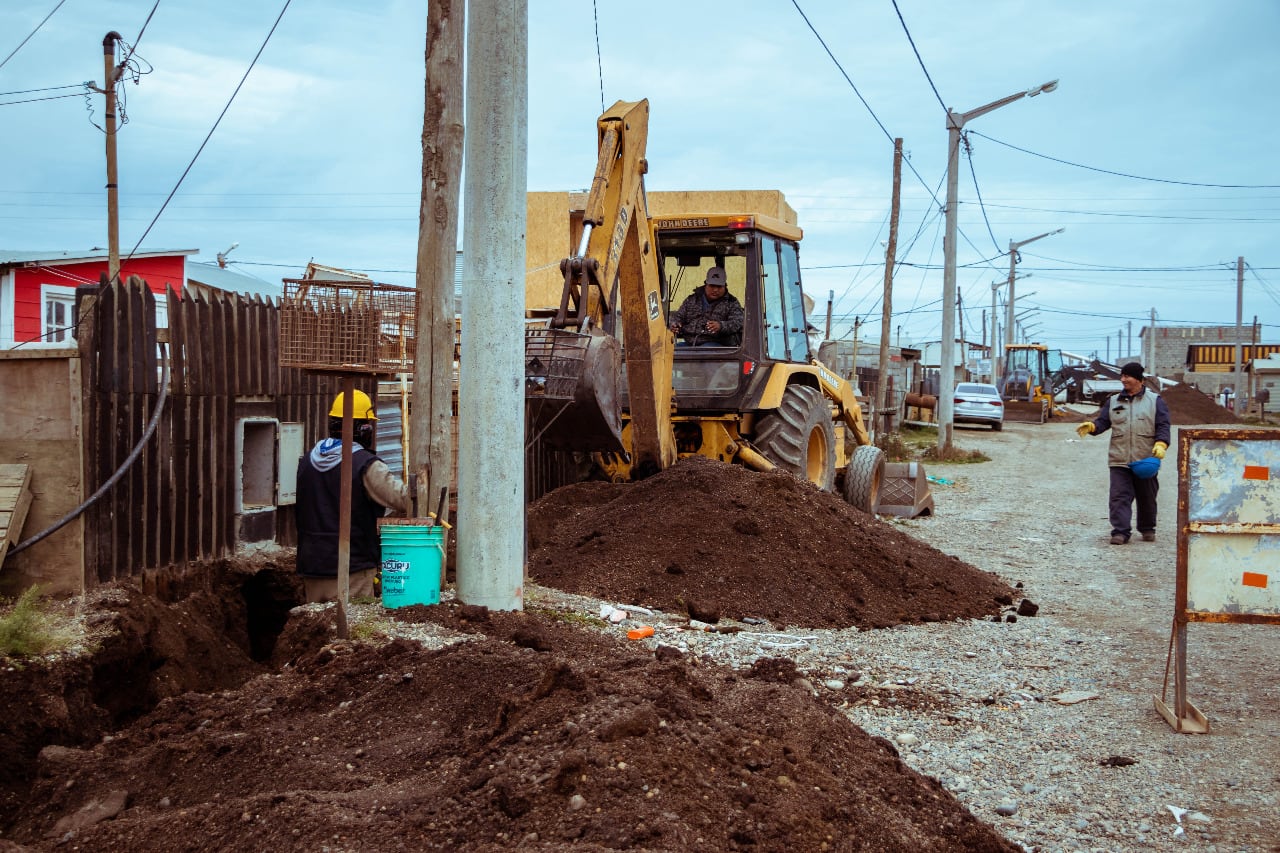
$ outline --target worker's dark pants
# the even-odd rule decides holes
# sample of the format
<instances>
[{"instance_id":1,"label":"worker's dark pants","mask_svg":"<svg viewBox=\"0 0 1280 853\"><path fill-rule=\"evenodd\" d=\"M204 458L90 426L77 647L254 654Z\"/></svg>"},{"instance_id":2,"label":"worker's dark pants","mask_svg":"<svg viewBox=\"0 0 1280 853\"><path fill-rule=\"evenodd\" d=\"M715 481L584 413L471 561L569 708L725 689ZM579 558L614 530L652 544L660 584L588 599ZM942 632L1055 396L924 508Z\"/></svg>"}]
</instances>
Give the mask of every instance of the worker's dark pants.
<instances>
[{"instance_id":1,"label":"worker's dark pants","mask_svg":"<svg viewBox=\"0 0 1280 853\"><path fill-rule=\"evenodd\" d=\"M1119 534L1129 538L1131 534L1131 507L1135 500L1137 505L1137 529L1141 532L1150 532L1156 530L1158 478L1140 479L1127 467L1110 467L1110 489L1109 512L1113 535Z\"/></svg>"}]
</instances>

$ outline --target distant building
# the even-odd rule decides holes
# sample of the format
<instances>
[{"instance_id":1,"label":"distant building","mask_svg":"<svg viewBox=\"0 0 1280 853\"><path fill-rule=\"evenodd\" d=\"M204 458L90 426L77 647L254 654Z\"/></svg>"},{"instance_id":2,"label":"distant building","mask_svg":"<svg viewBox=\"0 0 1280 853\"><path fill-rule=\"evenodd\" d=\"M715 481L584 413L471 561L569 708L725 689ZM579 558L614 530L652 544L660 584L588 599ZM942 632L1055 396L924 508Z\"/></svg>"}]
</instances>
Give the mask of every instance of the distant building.
<instances>
[{"instance_id":1,"label":"distant building","mask_svg":"<svg viewBox=\"0 0 1280 853\"><path fill-rule=\"evenodd\" d=\"M0 250L0 349L39 347L54 348L75 346L73 311L76 287L98 284L109 268L109 254L100 248L86 251L22 251ZM170 286L180 292L186 280L187 258L199 252L191 249L138 252L122 262L120 272L122 279L135 275L147 281L151 291L161 297ZM157 321L164 320L162 301Z\"/></svg>"},{"instance_id":2,"label":"distant building","mask_svg":"<svg viewBox=\"0 0 1280 853\"><path fill-rule=\"evenodd\" d=\"M1238 333L1236 326L1171 327L1165 326L1145 327L1140 332L1141 345L1140 352L1146 354L1143 360L1147 372L1186 383L1209 395L1217 396L1226 386L1248 394L1251 386L1250 363L1255 359L1263 359L1280 351L1280 344L1268 344L1259 342L1259 330L1251 324L1240 327ZM1236 343L1240 343L1243 380L1234 374ZM1154 357L1150 354L1154 342Z\"/></svg>"}]
</instances>

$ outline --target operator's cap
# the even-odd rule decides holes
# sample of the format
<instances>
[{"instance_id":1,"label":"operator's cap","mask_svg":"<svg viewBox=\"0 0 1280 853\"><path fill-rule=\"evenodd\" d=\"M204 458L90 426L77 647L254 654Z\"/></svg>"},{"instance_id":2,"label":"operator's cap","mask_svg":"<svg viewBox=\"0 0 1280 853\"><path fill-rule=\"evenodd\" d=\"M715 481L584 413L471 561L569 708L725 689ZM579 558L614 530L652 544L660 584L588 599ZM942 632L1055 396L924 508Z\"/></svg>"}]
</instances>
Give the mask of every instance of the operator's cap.
<instances>
[{"instance_id":1,"label":"operator's cap","mask_svg":"<svg viewBox=\"0 0 1280 853\"><path fill-rule=\"evenodd\" d=\"M1144 370L1142 365L1137 362L1129 362L1122 366L1121 371L1121 376L1128 376L1141 381L1144 379Z\"/></svg>"},{"instance_id":2,"label":"operator's cap","mask_svg":"<svg viewBox=\"0 0 1280 853\"><path fill-rule=\"evenodd\" d=\"M726 286L726 273L723 267L717 266L713 266L708 270L705 281L705 284L716 286Z\"/></svg>"}]
</instances>

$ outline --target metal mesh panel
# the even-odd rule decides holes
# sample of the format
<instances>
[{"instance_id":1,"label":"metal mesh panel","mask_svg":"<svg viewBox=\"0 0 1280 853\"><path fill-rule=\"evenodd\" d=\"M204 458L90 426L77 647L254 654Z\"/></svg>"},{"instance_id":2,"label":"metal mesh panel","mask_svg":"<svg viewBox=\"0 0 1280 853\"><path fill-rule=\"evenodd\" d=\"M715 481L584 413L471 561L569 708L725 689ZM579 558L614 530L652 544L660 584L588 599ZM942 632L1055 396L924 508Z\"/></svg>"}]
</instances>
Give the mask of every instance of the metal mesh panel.
<instances>
[{"instance_id":1,"label":"metal mesh panel","mask_svg":"<svg viewBox=\"0 0 1280 853\"><path fill-rule=\"evenodd\" d=\"M285 279L280 314L280 366L306 369L375 374L411 373L415 343L415 290L411 288L365 282Z\"/></svg>"},{"instance_id":2,"label":"metal mesh panel","mask_svg":"<svg viewBox=\"0 0 1280 853\"><path fill-rule=\"evenodd\" d=\"M584 368L585 357L590 335L549 328L527 328L525 344L526 399L569 400L573 399Z\"/></svg>"}]
</instances>

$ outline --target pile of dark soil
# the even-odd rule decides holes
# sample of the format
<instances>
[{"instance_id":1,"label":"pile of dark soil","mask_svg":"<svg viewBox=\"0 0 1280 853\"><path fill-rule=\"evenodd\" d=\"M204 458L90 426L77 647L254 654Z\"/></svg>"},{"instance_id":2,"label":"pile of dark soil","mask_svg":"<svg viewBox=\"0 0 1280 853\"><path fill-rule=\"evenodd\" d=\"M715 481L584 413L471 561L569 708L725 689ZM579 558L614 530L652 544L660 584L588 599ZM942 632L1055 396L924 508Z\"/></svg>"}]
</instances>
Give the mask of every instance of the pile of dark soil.
<instances>
[{"instance_id":1,"label":"pile of dark soil","mask_svg":"<svg viewBox=\"0 0 1280 853\"><path fill-rule=\"evenodd\" d=\"M1171 423L1175 425L1223 424L1236 424L1241 421L1232 411L1214 402L1213 398L1184 383L1164 388L1160 393L1170 410Z\"/></svg>"},{"instance_id":2,"label":"pile of dark soil","mask_svg":"<svg viewBox=\"0 0 1280 853\"><path fill-rule=\"evenodd\" d=\"M758 617L783 626L876 628L908 623L982 617L1011 602L1012 591L1004 582L852 508L836 494L822 492L786 473L758 473L702 457L689 457L656 476L634 484L582 483L560 488L533 504L528 515L530 577L540 584L570 592L673 612L687 612L701 619Z\"/></svg>"},{"instance_id":3,"label":"pile of dark soil","mask_svg":"<svg viewBox=\"0 0 1280 853\"><path fill-rule=\"evenodd\" d=\"M700 664L667 646L651 652L531 614L441 605L407 609L406 619L438 619L484 635L434 653L402 640L383 647L337 642L300 657L292 668L254 678L239 690L171 697L117 735L86 749L50 747L41 755L39 779L4 837L39 850L468 850L521 849L1011 851L1018 849L974 817L937 783L906 768L888 742L869 736L793 681L794 663L767 659L745 674Z\"/></svg>"}]
</instances>

